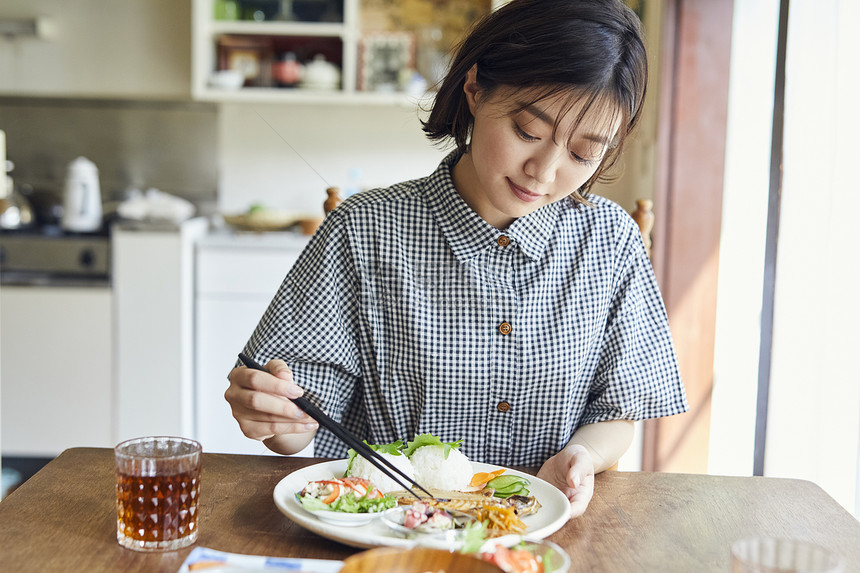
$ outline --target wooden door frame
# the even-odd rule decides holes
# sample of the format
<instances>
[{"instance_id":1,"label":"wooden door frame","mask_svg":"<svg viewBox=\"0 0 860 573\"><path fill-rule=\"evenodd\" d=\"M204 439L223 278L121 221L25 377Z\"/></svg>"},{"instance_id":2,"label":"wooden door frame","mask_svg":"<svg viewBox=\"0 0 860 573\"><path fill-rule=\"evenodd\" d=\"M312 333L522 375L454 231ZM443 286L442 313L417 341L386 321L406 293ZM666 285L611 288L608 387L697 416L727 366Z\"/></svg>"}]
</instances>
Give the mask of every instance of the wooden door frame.
<instances>
[{"instance_id":1,"label":"wooden door frame","mask_svg":"<svg viewBox=\"0 0 860 573\"><path fill-rule=\"evenodd\" d=\"M705 473L707 466L716 318L716 299L726 138L733 7L735 0L664 0L660 62L656 180L654 196L656 223L653 233L652 261L664 298L690 407L689 412L673 417L646 421L643 427L643 471L677 471Z\"/></svg>"}]
</instances>

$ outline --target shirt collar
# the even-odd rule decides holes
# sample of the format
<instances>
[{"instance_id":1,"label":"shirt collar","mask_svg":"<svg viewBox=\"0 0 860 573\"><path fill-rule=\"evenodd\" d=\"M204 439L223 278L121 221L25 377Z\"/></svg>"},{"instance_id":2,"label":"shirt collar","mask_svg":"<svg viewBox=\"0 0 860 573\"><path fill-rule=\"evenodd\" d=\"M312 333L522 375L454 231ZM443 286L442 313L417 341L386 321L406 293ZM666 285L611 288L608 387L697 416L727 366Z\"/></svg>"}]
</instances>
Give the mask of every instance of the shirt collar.
<instances>
[{"instance_id":1,"label":"shirt collar","mask_svg":"<svg viewBox=\"0 0 860 573\"><path fill-rule=\"evenodd\" d=\"M558 202L546 205L534 212L518 219L505 230L497 229L485 221L465 203L454 186L451 171L461 155L455 150L443 160L435 171L428 179L424 192L426 201L449 244L455 256L462 262L468 261L487 249L495 247L500 236L507 236L511 241L511 246L517 246L529 258L536 261L540 259L549 240L553 233L560 214L560 208Z\"/></svg>"}]
</instances>

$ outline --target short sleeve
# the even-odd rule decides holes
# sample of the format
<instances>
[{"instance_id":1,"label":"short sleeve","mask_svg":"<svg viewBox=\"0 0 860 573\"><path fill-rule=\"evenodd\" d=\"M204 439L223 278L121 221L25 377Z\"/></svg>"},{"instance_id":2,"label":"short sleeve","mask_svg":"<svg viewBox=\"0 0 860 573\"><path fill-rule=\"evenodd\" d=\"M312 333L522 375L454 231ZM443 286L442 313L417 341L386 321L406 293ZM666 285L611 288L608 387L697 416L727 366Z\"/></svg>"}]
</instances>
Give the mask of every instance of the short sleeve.
<instances>
[{"instance_id":1,"label":"short sleeve","mask_svg":"<svg viewBox=\"0 0 860 573\"><path fill-rule=\"evenodd\" d=\"M344 409L351 402L359 386L360 372L359 352L356 344L357 324L356 292L358 281L350 245L347 219L333 210L288 273L245 347L245 352L261 364L273 359L282 359L291 367L297 384L304 388L308 397L335 419L340 420Z\"/></svg>"},{"instance_id":2,"label":"short sleeve","mask_svg":"<svg viewBox=\"0 0 860 573\"><path fill-rule=\"evenodd\" d=\"M665 309L653 271L639 234L632 224L625 225L619 245L621 263L616 274L617 289L608 316L599 360L581 423L586 424L616 419L639 420L672 415L686 411L688 407L684 388L680 375Z\"/></svg>"}]
</instances>

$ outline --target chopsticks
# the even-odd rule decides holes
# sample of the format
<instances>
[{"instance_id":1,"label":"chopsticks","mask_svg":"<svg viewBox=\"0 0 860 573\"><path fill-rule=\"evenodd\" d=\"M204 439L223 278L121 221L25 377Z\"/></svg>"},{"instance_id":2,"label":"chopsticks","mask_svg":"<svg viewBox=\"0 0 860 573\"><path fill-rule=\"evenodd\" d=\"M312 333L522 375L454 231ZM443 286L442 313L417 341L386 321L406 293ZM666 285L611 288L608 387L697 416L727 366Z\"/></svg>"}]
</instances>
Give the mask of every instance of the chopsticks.
<instances>
[{"instance_id":1,"label":"chopsticks","mask_svg":"<svg viewBox=\"0 0 860 573\"><path fill-rule=\"evenodd\" d=\"M423 499L388 469L392 470L404 478L415 487L427 494L431 498L435 498L435 496L386 459L370 448L340 424L331 418L303 396L290 399L294 403L312 418L319 422L321 426L325 427L372 464L419 500ZM265 372L269 372L244 353L239 353L239 358L247 367Z\"/></svg>"}]
</instances>

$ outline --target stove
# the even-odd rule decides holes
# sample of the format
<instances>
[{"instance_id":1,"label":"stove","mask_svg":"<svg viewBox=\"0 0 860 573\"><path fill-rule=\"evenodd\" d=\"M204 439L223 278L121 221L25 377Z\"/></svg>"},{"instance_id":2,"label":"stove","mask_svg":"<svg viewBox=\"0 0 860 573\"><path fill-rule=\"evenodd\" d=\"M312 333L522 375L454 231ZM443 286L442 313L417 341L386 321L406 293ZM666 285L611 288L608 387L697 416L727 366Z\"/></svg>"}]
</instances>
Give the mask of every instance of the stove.
<instances>
[{"instance_id":1,"label":"stove","mask_svg":"<svg viewBox=\"0 0 860 573\"><path fill-rule=\"evenodd\" d=\"M56 227L39 228L0 232L0 284L7 285L93 286L110 284L110 237L107 231L92 233L68 233Z\"/></svg>"}]
</instances>

